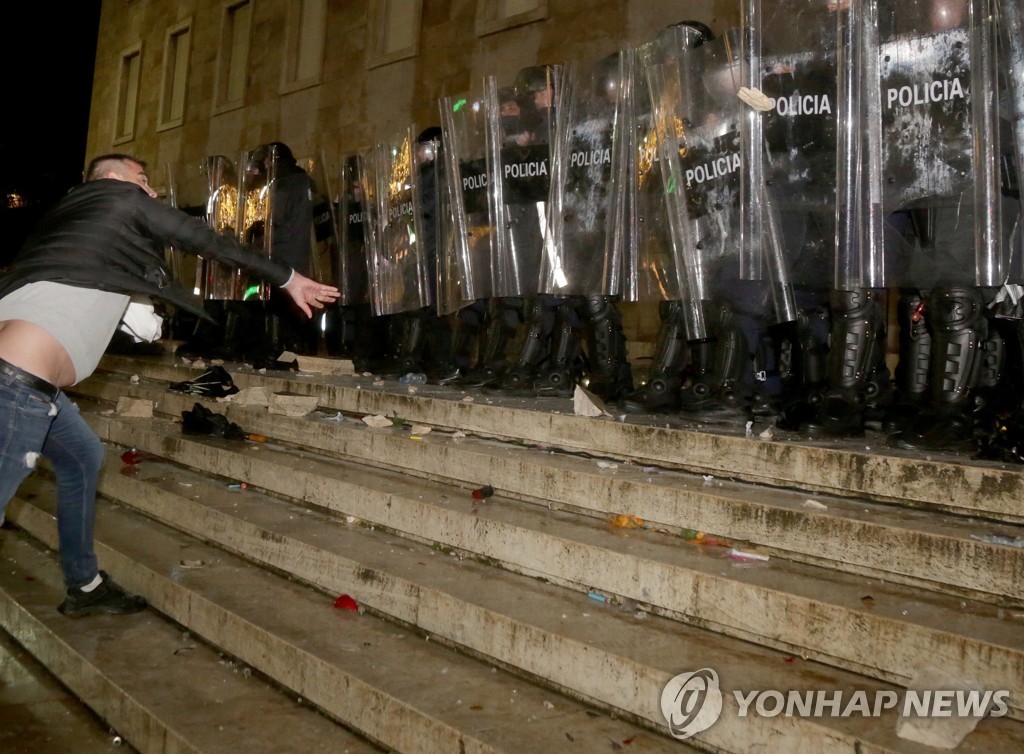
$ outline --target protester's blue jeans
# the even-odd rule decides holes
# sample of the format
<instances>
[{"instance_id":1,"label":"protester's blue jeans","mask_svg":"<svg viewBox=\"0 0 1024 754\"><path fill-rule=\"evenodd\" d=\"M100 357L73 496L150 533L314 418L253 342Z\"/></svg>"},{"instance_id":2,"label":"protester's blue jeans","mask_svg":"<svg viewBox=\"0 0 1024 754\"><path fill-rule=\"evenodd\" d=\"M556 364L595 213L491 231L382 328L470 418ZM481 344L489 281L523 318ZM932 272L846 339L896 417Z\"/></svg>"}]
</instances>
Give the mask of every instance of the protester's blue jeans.
<instances>
[{"instance_id":1,"label":"protester's blue jeans","mask_svg":"<svg viewBox=\"0 0 1024 754\"><path fill-rule=\"evenodd\" d=\"M93 580L97 573L97 562L93 547L93 531L96 490L104 453L103 445L82 418L76 406L60 391L53 402L44 393L22 384L5 375L0 375L0 512L5 507L25 478L33 471L39 453L50 461L57 480L57 518L61 565L68 588L83 586Z\"/></svg>"}]
</instances>

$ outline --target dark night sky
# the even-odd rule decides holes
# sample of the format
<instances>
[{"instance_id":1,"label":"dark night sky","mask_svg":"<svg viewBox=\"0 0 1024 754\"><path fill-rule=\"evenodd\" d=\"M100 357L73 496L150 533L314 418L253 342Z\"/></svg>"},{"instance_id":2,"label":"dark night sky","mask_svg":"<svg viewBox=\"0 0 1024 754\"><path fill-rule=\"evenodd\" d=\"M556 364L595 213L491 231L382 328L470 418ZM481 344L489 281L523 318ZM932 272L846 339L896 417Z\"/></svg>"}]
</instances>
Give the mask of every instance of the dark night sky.
<instances>
[{"instance_id":1,"label":"dark night sky","mask_svg":"<svg viewBox=\"0 0 1024 754\"><path fill-rule=\"evenodd\" d=\"M74 0L56 3L37 2L7 4L3 13L4 38L0 47L3 63L3 116L0 120L0 181L6 191L16 186L24 191L61 195L79 180L84 160L100 4L100 0Z\"/></svg>"}]
</instances>

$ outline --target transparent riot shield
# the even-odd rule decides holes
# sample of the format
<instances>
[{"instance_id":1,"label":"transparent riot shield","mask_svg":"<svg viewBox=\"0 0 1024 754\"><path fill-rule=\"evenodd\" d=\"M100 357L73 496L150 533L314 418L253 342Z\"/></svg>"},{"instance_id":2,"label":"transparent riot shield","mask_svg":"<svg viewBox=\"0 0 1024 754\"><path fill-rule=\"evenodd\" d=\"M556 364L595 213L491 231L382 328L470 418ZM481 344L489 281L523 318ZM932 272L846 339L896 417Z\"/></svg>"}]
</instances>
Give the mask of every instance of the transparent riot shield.
<instances>
[{"instance_id":1,"label":"transparent riot shield","mask_svg":"<svg viewBox=\"0 0 1024 754\"><path fill-rule=\"evenodd\" d=\"M563 72L556 121L555 145L552 151L551 204L549 216L549 242L541 259L540 292L555 295L619 294L622 286L623 246L617 231L624 225L626 164L629 154L632 133L626 128L623 83L631 74L632 56L617 53L590 65L569 64Z\"/></svg>"},{"instance_id":2,"label":"transparent riot shield","mask_svg":"<svg viewBox=\"0 0 1024 754\"><path fill-rule=\"evenodd\" d=\"M1024 174L1024 8L1018 0L997 0L997 17L1000 30L1000 48L1001 52L999 70L1003 73L1005 94L999 101L1007 103L1001 114L1008 123L1009 137L1002 149L1004 156L1003 180L1004 192L1017 200L1011 204L1016 211L1016 218L1009 238L1010 256L1008 267L1008 281L1018 285L1024 283L1024 225L1021 214L1020 187L1021 178Z\"/></svg>"},{"instance_id":3,"label":"transparent riot shield","mask_svg":"<svg viewBox=\"0 0 1024 754\"><path fill-rule=\"evenodd\" d=\"M496 268L492 256L492 231L488 203L488 173L487 169L488 135L497 132L497 113L494 102L485 96L442 97L439 106L444 145L444 156L452 232L444 249L454 257L441 265L451 279L453 266L457 266L458 287L440 286L438 292L439 314L460 308L458 302L490 298L495 288L492 273Z\"/></svg>"},{"instance_id":4,"label":"transparent riot shield","mask_svg":"<svg viewBox=\"0 0 1024 754\"><path fill-rule=\"evenodd\" d=\"M197 265L201 260L194 254L187 253L168 245L165 250L165 264L173 280L185 290L194 291L197 296L199 291L195 290L197 278ZM205 207L187 207L182 205L179 182L182 170L171 164L167 164L166 169L167 201L171 206L182 210L199 217L205 217Z\"/></svg>"},{"instance_id":5,"label":"transparent riot shield","mask_svg":"<svg viewBox=\"0 0 1024 754\"><path fill-rule=\"evenodd\" d=\"M337 286L337 239L333 214L334 210L330 199L331 193L330 177L337 171L330 165L325 153L321 150L316 156L297 159L298 166L312 178L312 229L308 276L324 284Z\"/></svg>"},{"instance_id":6,"label":"transparent riot shield","mask_svg":"<svg viewBox=\"0 0 1024 754\"><path fill-rule=\"evenodd\" d=\"M238 219L238 179L235 163L227 157L216 155L181 166L175 172L174 191L176 207L202 219L217 232L235 236ZM182 281L184 286L207 300L242 300L241 276L236 269L211 260L195 257L194 279Z\"/></svg>"},{"instance_id":7,"label":"transparent riot shield","mask_svg":"<svg viewBox=\"0 0 1024 754\"><path fill-rule=\"evenodd\" d=\"M472 302L462 292L460 266L455 242L456 236L443 139L442 131L437 137L419 142L414 156L417 168L422 237L429 264L428 271L432 280L434 302L438 315L452 314Z\"/></svg>"},{"instance_id":8,"label":"transparent riot shield","mask_svg":"<svg viewBox=\"0 0 1024 754\"><path fill-rule=\"evenodd\" d=\"M861 82L859 120L866 144L861 186L847 180L843 193L857 195L868 221L861 245L860 259L866 284L931 287L939 283L990 286L1002 284L1007 274L1007 254L1014 213L1004 211L1005 199L1000 182L1000 139L996 25L991 0L864 0L847 22L860 32L860 59L849 62ZM894 218L905 226L895 227Z\"/></svg>"},{"instance_id":9,"label":"transparent riot shield","mask_svg":"<svg viewBox=\"0 0 1024 754\"><path fill-rule=\"evenodd\" d=\"M497 107L499 127L488 136L488 199L491 218L502 218L495 226L493 262L494 266L495 296L517 296L538 294L540 287L541 259L550 240L547 215L551 181L551 152L554 137L557 85L561 68L556 66L535 66L520 71L513 86L498 89L493 78L488 81L488 99Z\"/></svg>"},{"instance_id":10,"label":"transparent riot shield","mask_svg":"<svg viewBox=\"0 0 1024 754\"><path fill-rule=\"evenodd\" d=\"M791 321L797 317L792 285L824 288L832 280L835 268L836 224L837 85L836 66L838 21L835 14L844 4L811 0L796 4L782 0L746 0L743 5L742 82L746 92L762 93L766 98L766 110L752 103L745 106L741 141L744 165L741 207L743 217L742 262L744 277L771 281L777 321Z\"/></svg>"},{"instance_id":11,"label":"transparent riot shield","mask_svg":"<svg viewBox=\"0 0 1024 754\"><path fill-rule=\"evenodd\" d=\"M652 67L678 58L683 52L704 39L703 33L692 26L683 24L670 27L653 40L639 47L632 55L634 62L626 65L633 73L626 78L622 93L627 130L632 134L625 167L625 225L618 229L623 247L623 299L631 301L692 300L679 284L686 277L677 267L671 238L656 126L653 114L647 71Z\"/></svg>"},{"instance_id":12,"label":"transparent riot shield","mask_svg":"<svg viewBox=\"0 0 1024 754\"><path fill-rule=\"evenodd\" d=\"M338 172L337 203L331 203L334 210L335 236L338 240L335 264L337 285L340 291L339 306L353 306L369 303L369 288L365 224L367 220L363 190L363 180L360 166L367 161L367 155L342 155Z\"/></svg>"},{"instance_id":13,"label":"transparent riot shield","mask_svg":"<svg viewBox=\"0 0 1024 754\"><path fill-rule=\"evenodd\" d=\"M661 153L662 172L677 270L682 276L678 283L691 310L687 316L688 334L692 340L709 337L702 313L702 302L720 298L764 316L756 301L733 301L739 296L740 180L741 175L740 138L741 103L737 98L739 67L734 36L726 35L693 49L687 49L676 60L649 68L650 88ZM751 294L749 286L744 289L744 300Z\"/></svg>"},{"instance_id":14,"label":"transparent riot shield","mask_svg":"<svg viewBox=\"0 0 1024 754\"><path fill-rule=\"evenodd\" d=\"M364 192L367 198L368 224L368 266L374 315L391 314L419 309L432 304L432 288L428 261L421 241L422 231L417 225L420 216L416 204L419 199L416 185L418 180L414 159L414 132L411 126L389 142L379 142L371 153L372 166L364 166Z\"/></svg>"},{"instance_id":15,"label":"transparent riot shield","mask_svg":"<svg viewBox=\"0 0 1024 754\"><path fill-rule=\"evenodd\" d=\"M273 197L271 189L276 173L276 153L273 147L261 147L243 153L240 160L238 195L239 199L237 229L239 240L258 253L270 257L273 249ZM269 300L270 288L262 280L237 270L233 278L233 300Z\"/></svg>"}]
</instances>

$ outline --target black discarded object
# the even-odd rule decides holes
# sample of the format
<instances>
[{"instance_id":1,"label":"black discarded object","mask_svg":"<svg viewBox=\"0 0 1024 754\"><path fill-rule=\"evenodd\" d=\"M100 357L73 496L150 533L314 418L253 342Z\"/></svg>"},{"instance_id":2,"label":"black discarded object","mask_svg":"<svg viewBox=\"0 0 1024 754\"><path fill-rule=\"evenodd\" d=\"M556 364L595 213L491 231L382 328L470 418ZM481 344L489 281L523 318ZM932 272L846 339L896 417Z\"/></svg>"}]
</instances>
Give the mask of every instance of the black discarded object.
<instances>
[{"instance_id":1,"label":"black discarded object","mask_svg":"<svg viewBox=\"0 0 1024 754\"><path fill-rule=\"evenodd\" d=\"M246 439L247 433L237 424L228 420L225 416L211 411L199 403L195 403L191 411L182 411L182 433L188 435L199 435L221 437L228 439Z\"/></svg>"},{"instance_id":2,"label":"black discarded object","mask_svg":"<svg viewBox=\"0 0 1024 754\"><path fill-rule=\"evenodd\" d=\"M253 360L252 365L253 369L257 371L264 369L275 371L299 371L298 362L297 358L291 361L282 361L276 358L260 357Z\"/></svg>"},{"instance_id":3,"label":"black discarded object","mask_svg":"<svg viewBox=\"0 0 1024 754\"><path fill-rule=\"evenodd\" d=\"M170 391L209 397L224 397L239 392L230 375L223 367L216 365L191 380L175 383L169 386Z\"/></svg>"}]
</instances>

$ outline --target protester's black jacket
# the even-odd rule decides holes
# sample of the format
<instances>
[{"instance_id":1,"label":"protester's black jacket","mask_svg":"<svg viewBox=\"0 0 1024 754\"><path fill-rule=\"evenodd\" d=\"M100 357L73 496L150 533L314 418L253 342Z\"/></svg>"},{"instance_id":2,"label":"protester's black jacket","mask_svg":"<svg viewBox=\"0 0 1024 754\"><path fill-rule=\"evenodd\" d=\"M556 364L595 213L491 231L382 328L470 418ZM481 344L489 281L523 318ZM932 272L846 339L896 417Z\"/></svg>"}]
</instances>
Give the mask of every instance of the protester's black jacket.
<instances>
[{"instance_id":1,"label":"protester's black jacket","mask_svg":"<svg viewBox=\"0 0 1024 754\"><path fill-rule=\"evenodd\" d=\"M11 265L0 277L0 298L30 282L47 281L120 293L147 295L165 300L200 316L205 316L200 300L173 283L165 267L164 254L167 245L246 269L275 285L285 284L291 273L290 268L266 258L240 245L234 238L218 234L203 222L151 197L137 184L113 179L100 179L77 186L42 218Z\"/></svg>"}]
</instances>

